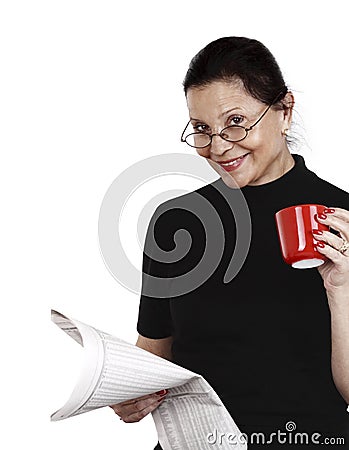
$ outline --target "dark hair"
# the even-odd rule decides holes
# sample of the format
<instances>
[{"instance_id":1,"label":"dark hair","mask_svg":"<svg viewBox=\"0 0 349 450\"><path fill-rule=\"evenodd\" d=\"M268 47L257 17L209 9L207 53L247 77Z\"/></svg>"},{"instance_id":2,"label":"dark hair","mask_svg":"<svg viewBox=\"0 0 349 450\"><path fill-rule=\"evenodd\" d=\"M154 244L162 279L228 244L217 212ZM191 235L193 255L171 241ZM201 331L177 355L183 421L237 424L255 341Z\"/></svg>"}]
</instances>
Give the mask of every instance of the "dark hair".
<instances>
[{"instance_id":1,"label":"dark hair","mask_svg":"<svg viewBox=\"0 0 349 450\"><path fill-rule=\"evenodd\" d=\"M237 79L241 80L246 91L254 98L266 104L275 103L283 99L289 89L286 86L280 69L274 57L268 49L260 42L256 40L243 37L223 37L211 42L196 54L191 61L183 83L185 94L187 94L188 89L192 87L203 87L214 81L233 81ZM280 91L280 97L276 97Z\"/></svg>"}]
</instances>

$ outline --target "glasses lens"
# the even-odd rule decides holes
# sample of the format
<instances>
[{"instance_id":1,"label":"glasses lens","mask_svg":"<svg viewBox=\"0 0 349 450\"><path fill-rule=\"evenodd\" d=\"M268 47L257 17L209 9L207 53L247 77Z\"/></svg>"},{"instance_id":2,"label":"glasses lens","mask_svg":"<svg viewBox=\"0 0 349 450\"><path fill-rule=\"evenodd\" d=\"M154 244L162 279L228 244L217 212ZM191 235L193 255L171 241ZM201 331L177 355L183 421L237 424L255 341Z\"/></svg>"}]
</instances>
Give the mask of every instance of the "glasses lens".
<instances>
[{"instance_id":1,"label":"glasses lens","mask_svg":"<svg viewBox=\"0 0 349 450\"><path fill-rule=\"evenodd\" d=\"M222 130L221 134L224 139L234 142L239 141L245 138L246 136L246 132L245 128L238 126L231 126Z\"/></svg>"},{"instance_id":2,"label":"glasses lens","mask_svg":"<svg viewBox=\"0 0 349 450\"><path fill-rule=\"evenodd\" d=\"M193 146L191 147L202 148L208 146L210 143L210 137L208 134L202 133L193 133L186 136L185 141L186 141L188 145Z\"/></svg>"}]
</instances>

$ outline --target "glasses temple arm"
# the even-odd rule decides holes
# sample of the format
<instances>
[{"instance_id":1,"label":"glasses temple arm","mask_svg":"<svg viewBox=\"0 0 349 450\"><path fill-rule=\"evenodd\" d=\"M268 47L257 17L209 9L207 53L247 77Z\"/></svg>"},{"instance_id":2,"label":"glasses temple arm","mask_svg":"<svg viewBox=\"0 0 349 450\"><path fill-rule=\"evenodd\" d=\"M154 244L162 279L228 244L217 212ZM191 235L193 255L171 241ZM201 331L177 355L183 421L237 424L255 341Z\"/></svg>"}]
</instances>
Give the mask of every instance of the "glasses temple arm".
<instances>
[{"instance_id":1,"label":"glasses temple arm","mask_svg":"<svg viewBox=\"0 0 349 450\"><path fill-rule=\"evenodd\" d=\"M259 123L269 110L271 108L272 104L271 103L268 107L258 119L255 123L248 128L246 128L246 131L249 131Z\"/></svg>"},{"instance_id":2,"label":"glasses temple arm","mask_svg":"<svg viewBox=\"0 0 349 450\"><path fill-rule=\"evenodd\" d=\"M187 128L190 123L190 118L182 133L181 138L181 142L185 142L185 139L183 139L185 132Z\"/></svg>"},{"instance_id":3,"label":"glasses temple arm","mask_svg":"<svg viewBox=\"0 0 349 450\"><path fill-rule=\"evenodd\" d=\"M283 90L278 93L278 94L271 103L258 120L252 125L248 128L245 128L246 131L249 131L259 123L269 110L274 104L283 92Z\"/></svg>"}]
</instances>

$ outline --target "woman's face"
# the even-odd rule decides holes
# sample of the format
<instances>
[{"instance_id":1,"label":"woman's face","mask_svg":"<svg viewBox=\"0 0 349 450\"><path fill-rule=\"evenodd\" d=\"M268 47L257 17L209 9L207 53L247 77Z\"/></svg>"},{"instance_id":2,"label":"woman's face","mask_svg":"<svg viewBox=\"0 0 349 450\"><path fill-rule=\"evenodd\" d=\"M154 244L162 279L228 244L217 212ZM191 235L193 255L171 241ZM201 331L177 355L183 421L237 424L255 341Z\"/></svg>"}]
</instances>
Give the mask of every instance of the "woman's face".
<instances>
[{"instance_id":1,"label":"woman's face","mask_svg":"<svg viewBox=\"0 0 349 450\"><path fill-rule=\"evenodd\" d=\"M234 143L223 140L220 136L214 136L210 145L202 149L196 149L199 155L206 158L208 162L221 177L225 183L231 187L242 187L248 185L257 185L266 183L280 177L294 165L294 161L287 147L283 130L290 127L292 109L282 110L276 110L271 108L257 125L250 131L244 140ZM194 131L204 131L210 134L219 132L225 127L232 125L240 125L248 127L255 123L268 106L255 99L246 92L241 81L237 80L236 82L215 81L204 87L196 88L190 88L187 92L187 103L191 121ZM233 165L225 166L221 164L241 157L244 157ZM288 93L285 100L293 102L292 94Z\"/></svg>"}]
</instances>

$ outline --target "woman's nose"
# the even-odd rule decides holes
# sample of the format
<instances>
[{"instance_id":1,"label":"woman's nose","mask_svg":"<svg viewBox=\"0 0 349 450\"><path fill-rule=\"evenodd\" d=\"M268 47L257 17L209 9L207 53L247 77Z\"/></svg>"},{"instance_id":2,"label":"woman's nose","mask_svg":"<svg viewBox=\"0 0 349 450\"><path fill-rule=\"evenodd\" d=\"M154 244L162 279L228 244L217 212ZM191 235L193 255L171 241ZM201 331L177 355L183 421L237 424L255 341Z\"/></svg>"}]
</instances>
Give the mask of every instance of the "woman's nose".
<instances>
[{"instance_id":1,"label":"woman's nose","mask_svg":"<svg viewBox=\"0 0 349 450\"><path fill-rule=\"evenodd\" d=\"M212 153L216 155L220 155L234 147L235 143L230 142L223 139L220 135L216 134L212 136L212 140L210 148L211 153Z\"/></svg>"}]
</instances>

